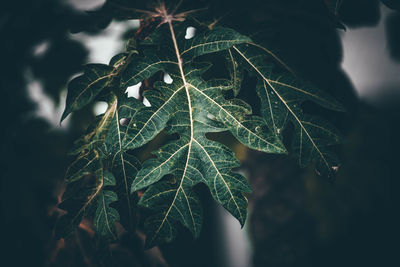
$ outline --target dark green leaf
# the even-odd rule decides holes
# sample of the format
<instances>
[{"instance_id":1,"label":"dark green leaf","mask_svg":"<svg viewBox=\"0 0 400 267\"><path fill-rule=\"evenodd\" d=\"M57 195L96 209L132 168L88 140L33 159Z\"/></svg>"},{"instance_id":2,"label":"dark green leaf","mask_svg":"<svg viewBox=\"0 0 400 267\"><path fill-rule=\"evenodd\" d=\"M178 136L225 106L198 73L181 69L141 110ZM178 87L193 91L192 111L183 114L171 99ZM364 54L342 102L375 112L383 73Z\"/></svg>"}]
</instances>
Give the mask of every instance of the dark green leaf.
<instances>
[{"instance_id":1,"label":"dark green leaf","mask_svg":"<svg viewBox=\"0 0 400 267\"><path fill-rule=\"evenodd\" d=\"M80 109L93 101L98 94L105 88L109 85L109 81L110 81L113 75L113 67L107 65L99 64L90 64L85 66L84 70L84 74L72 80L69 84L68 89L68 93L66 103L66 107L61 119L62 121L72 112Z\"/></svg>"},{"instance_id":2,"label":"dark green leaf","mask_svg":"<svg viewBox=\"0 0 400 267\"><path fill-rule=\"evenodd\" d=\"M334 99L324 92L309 85L302 84L298 79L293 78L291 74L286 74L283 76L275 76L272 71L271 62L271 55L265 53L265 49L257 45L251 44L245 44L232 47L244 62L243 66L258 77L257 91L260 97L262 104L261 110L266 121L270 127L278 136L286 126L290 120L295 126L296 132L293 138L292 144L295 152L298 156L300 165L304 167L312 161L316 161L317 165L317 171L324 176L332 176L338 165L338 161L331 149L332 145L341 143L341 138L336 129L328 123L312 116L303 114L301 104L306 101L312 101L328 109L339 111L344 111L343 107Z\"/></svg>"},{"instance_id":3,"label":"dark green leaf","mask_svg":"<svg viewBox=\"0 0 400 267\"><path fill-rule=\"evenodd\" d=\"M206 137L206 133L229 132L240 142L249 148L269 153L287 153L282 141L282 132L290 122L295 126L292 147L302 167L316 161L318 172L330 175L339 163L331 147L341 142L341 136L333 126L318 117L303 113L302 104L308 100L330 110L343 111L341 105L325 93L299 80L287 66L271 51L255 43L249 38L231 29L220 27L207 27L189 19L182 23L174 22L184 20L185 15L165 15L166 9L161 5L152 16L161 18L153 20L154 31L143 41L127 46L136 49L117 55L111 60L110 65L88 65L84 74L70 82L66 108L62 120L70 113L81 108L96 99L107 100L108 110L96 119L85 135L77 141L72 153L78 157L67 171L67 179L69 183L62 206L68 212L59 222L66 229L72 230L85 215L93 218L96 231L102 239L110 241L117 239L115 224L118 220L130 232L134 232L136 225L136 204L149 210L149 216L145 219L146 247L173 240L180 224L189 229L196 238L200 235L203 218L202 205L193 187L202 182L208 187L214 199L233 215L243 227L247 213L247 200L244 194L252 192L246 178L232 170L240 165L233 152L227 147ZM252 107L236 97L241 89L245 70L258 77L257 92L261 100L261 117L252 114ZM179 138L169 141L153 152L154 156L143 163L143 168L131 152L153 140L162 132ZM209 63L199 63L200 56L214 53L222 53L231 79L204 79L211 76ZM127 87L143 82L144 96L151 105L146 107L141 101L127 97L124 93ZM277 76L273 71L273 60L288 70L284 75ZM196 35L190 39L185 38L187 26L196 26ZM159 81L160 73L169 74L172 80L169 84ZM136 191L145 190L139 202Z\"/></svg>"},{"instance_id":4,"label":"dark green leaf","mask_svg":"<svg viewBox=\"0 0 400 267\"><path fill-rule=\"evenodd\" d=\"M96 231L99 235L107 240L116 240L117 238L115 224L119 219L119 215L118 211L114 208L109 205L115 202L119 199L116 193L112 191L103 189L99 193L97 197L97 206L94 217L94 226ZM113 186L117 184L114 177L110 172L105 172L103 180L103 187L108 186Z\"/></svg>"},{"instance_id":5,"label":"dark green leaf","mask_svg":"<svg viewBox=\"0 0 400 267\"><path fill-rule=\"evenodd\" d=\"M97 175L98 173L102 171L102 162L101 164L99 153L95 150L91 151L89 151L84 154L79 156L71 165L68 169L66 175L66 181L69 183L74 182L82 178L83 176L91 174Z\"/></svg>"},{"instance_id":6,"label":"dark green leaf","mask_svg":"<svg viewBox=\"0 0 400 267\"><path fill-rule=\"evenodd\" d=\"M175 236L175 226L178 221L188 228L194 236L198 236L202 219L198 201L192 187L198 183L205 183L209 188L214 198L237 218L243 226L246 216L247 200L242 193L251 191L245 178L231 170L239 165L232 152L224 146L205 138L205 133L229 130L237 139L250 148L272 153L286 153L285 149L280 141L268 128L263 119L252 115L250 106L238 99L226 100L223 96L223 90L232 89L232 84L225 80L204 81L201 76L210 65L195 65L191 59L196 56L228 49L236 43L248 41L248 37L242 37L232 30L218 28L191 40L177 40L173 32L171 32L171 49L164 49L161 57L156 49L148 49L145 57L137 57L123 75L123 81L128 85L132 85L150 77L159 70L168 71L174 82L169 85L160 82L155 84L156 90L147 91L145 95L152 107L143 107L131 119L122 142L122 149L127 150L142 146L151 140L164 129L180 135L180 140L169 143L156 152L156 159L147 160L132 184L132 192L150 186L138 204L154 209L154 215L149 218L147 225L149 229L147 243L149 245L170 240ZM172 175L176 181L173 185L160 181L165 175ZM180 53L178 43L185 49Z\"/></svg>"},{"instance_id":7,"label":"dark green leaf","mask_svg":"<svg viewBox=\"0 0 400 267\"><path fill-rule=\"evenodd\" d=\"M56 233L57 237L68 237L79 224L86 213L93 204L96 204L96 199L103 187L103 172L100 168L95 175L91 174L84 177L76 181L69 183L63 195L63 199L59 206L59 208L66 211L67 213L61 217L56 226Z\"/></svg>"}]
</instances>

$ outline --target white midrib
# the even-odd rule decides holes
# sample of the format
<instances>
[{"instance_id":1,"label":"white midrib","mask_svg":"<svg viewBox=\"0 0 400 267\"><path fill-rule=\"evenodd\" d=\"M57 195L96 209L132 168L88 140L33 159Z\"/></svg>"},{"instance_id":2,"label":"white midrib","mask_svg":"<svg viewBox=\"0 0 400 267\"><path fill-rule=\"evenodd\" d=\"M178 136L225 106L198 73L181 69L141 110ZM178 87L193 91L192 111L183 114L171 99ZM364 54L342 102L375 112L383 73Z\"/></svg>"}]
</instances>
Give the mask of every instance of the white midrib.
<instances>
[{"instance_id":1,"label":"white midrib","mask_svg":"<svg viewBox=\"0 0 400 267\"><path fill-rule=\"evenodd\" d=\"M324 99L316 95L301 89L295 86L291 85L287 83L279 82L281 81L275 80L267 79L269 83L272 83L287 87L288 88L292 89L296 91L298 91L306 95L308 95L314 98L315 99L317 99L322 102L327 103Z\"/></svg>"},{"instance_id":2,"label":"white midrib","mask_svg":"<svg viewBox=\"0 0 400 267\"><path fill-rule=\"evenodd\" d=\"M77 103L78 99L80 99L83 94L91 87L96 83L104 79L109 78L113 76L113 74L107 74L109 75L102 76L93 81L81 91L75 99L74 98L73 104ZM96 71L95 73L97 74Z\"/></svg>"},{"instance_id":3,"label":"white midrib","mask_svg":"<svg viewBox=\"0 0 400 267\"><path fill-rule=\"evenodd\" d=\"M101 190L103 186L103 180L104 174L103 172L103 176L99 184L99 186L98 184L94 193L88 197L88 199L81 209L78 211L76 215L73 219L73 221L77 219L80 214L85 211L85 210L89 205L95 198L99 193ZM96 155L96 158L99 157L98 153L99 152L95 151Z\"/></svg>"},{"instance_id":4,"label":"white midrib","mask_svg":"<svg viewBox=\"0 0 400 267\"><path fill-rule=\"evenodd\" d=\"M219 176L227 189L235 205L241 219L241 223L243 220L243 216L237 203L234 196L233 196L232 192L229 187L224 178L218 169L211 157L202 145L196 140L194 140L197 144L204 152L213 166L216 171L217 174L214 179L214 184L216 184L216 182L215 181L217 176ZM217 197L219 201L219 198L218 193L216 192Z\"/></svg>"},{"instance_id":5,"label":"white midrib","mask_svg":"<svg viewBox=\"0 0 400 267\"><path fill-rule=\"evenodd\" d=\"M106 208L105 196L104 191L102 195L102 200L104 215L106 222L107 227L109 231L114 238L116 238L115 234L114 233L111 228L111 223L110 225L109 219L107 215ZM99 225L100 216L99 215L99 217L97 221Z\"/></svg>"},{"instance_id":6,"label":"white midrib","mask_svg":"<svg viewBox=\"0 0 400 267\"><path fill-rule=\"evenodd\" d=\"M259 48L263 50L267 53L269 54L279 63L290 72L293 74L295 74L295 72L288 66L276 55L270 50L262 46L252 42L247 43L249 44Z\"/></svg>"},{"instance_id":7,"label":"white midrib","mask_svg":"<svg viewBox=\"0 0 400 267\"><path fill-rule=\"evenodd\" d=\"M211 102L217 106L218 106L219 109L224 111L224 113L234 120L239 127L241 127L261 140L266 143L278 149L282 149L269 142L246 127L239 121L229 112L218 103L206 94L196 87L190 84L190 86L205 97Z\"/></svg>"},{"instance_id":8,"label":"white midrib","mask_svg":"<svg viewBox=\"0 0 400 267\"><path fill-rule=\"evenodd\" d=\"M133 228L132 221L133 223L133 219L131 207L130 195L126 173L125 162L123 155L122 146L121 134L119 122L118 110L117 109L116 116L116 121L118 133L118 138L120 150L119 152L120 154L121 164L123 171L124 180L124 184L126 195L128 207L129 225L129 227Z\"/></svg>"},{"instance_id":9,"label":"white midrib","mask_svg":"<svg viewBox=\"0 0 400 267\"><path fill-rule=\"evenodd\" d=\"M151 64L150 64L143 69L135 75L133 76L124 83L126 85L130 83L130 81L136 79L136 78L141 76L141 74L148 70L150 68L154 66L154 65L166 63L176 64L177 63L172 61L166 60L164 61L157 61Z\"/></svg>"},{"instance_id":10,"label":"white midrib","mask_svg":"<svg viewBox=\"0 0 400 267\"><path fill-rule=\"evenodd\" d=\"M237 48L234 45L233 47L251 66L251 67L255 69L256 71L267 83L276 94L281 101L286 107L293 116L307 136L308 138L311 142L316 150L323 160L325 164L328 168L329 169L330 167L327 161L322 153L319 149L310 135L300 120L288 105L286 102L280 95L275 88L271 83L269 79L266 78L250 60Z\"/></svg>"},{"instance_id":11,"label":"white midrib","mask_svg":"<svg viewBox=\"0 0 400 267\"><path fill-rule=\"evenodd\" d=\"M134 188L147 178L149 176L157 170L158 170L166 164L177 154L183 149L187 147L190 144L186 144L180 148L176 151L167 159L161 164L151 171L144 176L137 182L136 181L132 187L133 188ZM142 186L139 188L133 190L137 191L135 190L140 190L143 186Z\"/></svg>"},{"instance_id":12,"label":"white midrib","mask_svg":"<svg viewBox=\"0 0 400 267\"><path fill-rule=\"evenodd\" d=\"M205 46L213 44L226 43L231 43L237 40L220 40L218 41L214 41L200 44L196 45L193 46L188 49L183 51L180 55L181 56L192 50L202 46Z\"/></svg>"},{"instance_id":13,"label":"white midrib","mask_svg":"<svg viewBox=\"0 0 400 267\"><path fill-rule=\"evenodd\" d=\"M107 122L110 117L111 117L111 121L113 116L116 111L117 104L117 100L115 100L107 111L103 118L100 124L97 128L98 129L102 129Z\"/></svg>"},{"instance_id":14,"label":"white midrib","mask_svg":"<svg viewBox=\"0 0 400 267\"><path fill-rule=\"evenodd\" d=\"M169 97L169 99L162 104L151 116L141 128L135 136L131 138L131 140L124 146L126 147L130 145L142 132L151 121L158 113L161 110L166 106L183 87L182 87L178 89ZM127 136L123 137L126 138L126 137Z\"/></svg>"},{"instance_id":15,"label":"white midrib","mask_svg":"<svg viewBox=\"0 0 400 267\"><path fill-rule=\"evenodd\" d=\"M232 62L233 72L233 81L235 86L234 88L238 87L236 86L237 76L237 66L235 60L234 62L234 57L233 57L231 49L228 49L228 52Z\"/></svg>"},{"instance_id":16,"label":"white midrib","mask_svg":"<svg viewBox=\"0 0 400 267\"><path fill-rule=\"evenodd\" d=\"M87 164L86 164L81 168L74 173L75 174L70 176L73 177L81 170L83 170L91 164L96 160L99 158L96 155L93 159L89 160ZM90 152L91 151L87 152L88 153L83 156L83 157L88 156L89 156ZM73 164L80 160L82 158L78 158ZM72 164L71 166L73 166ZM71 168L70 166L69 168ZM72 181L74 181L73 179ZM68 171L67 172L68 174Z\"/></svg>"},{"instance_id":17,"label":"white midrib","mask_svg":"<svg viewBox=\"0 0 400 267\"><path fill-rule=\"evenodd\" d=\"M182 61L177 42L174 30L171 21L168 21L169 28L170 30L171 36L175 50L179 68L182 80L184 84L188 102L188 108L190 123L190 140L188 144L188 153L187 158L182 176L180 183L173 200L163 219L155 233L153 239L156 237L167 219L172 208L176 200L180 190L181 190L185 196L189 210L191 215L193 226L195 229L196 227L192 213L186 194L183 189L182 185L186 174L189 163L191 148L194 138L193 120L191 99L189 89L189 85L186 80L185 74L184 74ZM197 232L197 229L194 230Z\"/></svg>"},{"instance_id":18,"label":"white midrib","mask_svg":"<svg viewBox=\"0 0 400 267\"><path fill-rule=\"evenodd\" d=\"M267 90L265 90L266 92L266 96L267 94L269 108L270 114L272 120L273 126L275 131L277 131L277 127L275 121L275 117L272 111L271 99L270 98L269 94ZM263 85L265 89L266 86L265 81L263 81Z\"/></svg>"}]
</instances>

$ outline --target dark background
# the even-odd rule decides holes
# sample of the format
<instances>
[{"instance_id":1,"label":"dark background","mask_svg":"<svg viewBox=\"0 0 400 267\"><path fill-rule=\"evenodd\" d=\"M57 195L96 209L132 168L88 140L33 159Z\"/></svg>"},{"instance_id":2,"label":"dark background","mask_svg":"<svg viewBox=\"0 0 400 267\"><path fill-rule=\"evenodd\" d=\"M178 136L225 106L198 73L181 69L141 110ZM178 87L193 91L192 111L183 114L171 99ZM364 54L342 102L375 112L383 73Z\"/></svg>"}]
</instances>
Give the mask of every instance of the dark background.
<instances>
[{"instance_id":1,"label":"dark background","mask_svg":"<svg viewBox=\"0 0 400 267\"><path fill-rule=\"evenodd\" d=\"M297 73L333 95L347 106L348 114L333 114L321 112L338 126L347 137L347 142L341 149L343 163L333 184L317 176L312 167L300 170L292 158L266 155L239 147L233 139L231 144L243 162L243 168L255 191L249 196L250 215L245 232L235 233L229 230L224 216L208 197L204 197L204 205L208 207L202 237L195 242L184 229L177 240L150 252L143 251L139 242L123 241L113 247L115 265L120 266L164 266L165 261L172 266L270 266L395 266L396 254L399 250L395 228L397 209L395 193L397 189L400 109L400 84L395 73L386 70L400 65L400 24L399 1L343 0L340 8L336 11L332 1L318 0L210 1L201 0L194 2L185 0L182 7L207 6L212 17L242 32L262 31L261 35ZM72 159L66 156L73 142L83 131L93 116L93 107L89 107L71 116L67 127L61 127L52 121L36 115L45 100L32 97L32 81L40 81L39 86L56 107L64 100L61 96L66 84L91 57L84 43L72 38L70 33L85 29L86 36L102 35L101 28L109 24L109 19L101 16L90 17L65 1L57 0L37 0L32 1L3 1L0 5L0 52L2 63L0 67L1 109L1 150L0 221L2 266L107 266L95 251L90 230L78 229L74 240L62 242L53 239L53 230L57 215L55 208L63 188L62 180L67 166ZM368 63L376 78L369 94L353 85L363 85L362 81L353 79L352 73L361 73L356 78L363 79L362 65L352 61L345 64L347 74L342 70L343 51L359 51L364 49L371 52L362 55L378 59ZM385 31L356 44L361 46L343 50L341 36L345 42L358 29L378 27L380 24ZM255 93L244 92L241 96L256 105ZM37 49L44 41L50 45L39 54ZM142 1L128 1L131 6L140 5ZM374 53L385 50L384 59ZM237 261L231 260L238 256L250 259ZM240 232L238 223L232 230ZM92 1L75 1L88 4Z\"/></svg>"}]
</instances>

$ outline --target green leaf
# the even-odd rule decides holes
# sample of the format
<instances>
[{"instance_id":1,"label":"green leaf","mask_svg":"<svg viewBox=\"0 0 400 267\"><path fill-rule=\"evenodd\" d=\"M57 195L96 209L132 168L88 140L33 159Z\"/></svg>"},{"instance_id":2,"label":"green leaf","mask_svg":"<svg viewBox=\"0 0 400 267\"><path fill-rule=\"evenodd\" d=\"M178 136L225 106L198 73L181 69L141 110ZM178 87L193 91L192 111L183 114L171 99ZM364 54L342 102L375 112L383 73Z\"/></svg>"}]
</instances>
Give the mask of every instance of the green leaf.
<instances>
[{"instance_id":1,"label":"green leaf","mask_svg":"<svg viewBox=\"0 0 400 267\"><path fill-rule=\"evenodd\" d=\"M343 107L334 99L324 92L301 82L290 74L286 74L283 76L277 76L272 72L271 55L265 53L266 49L254 44L249 43L232 47L238 57L244 62L243 66L258 77L257 91L262 103L261 111L266 121L277 135L281 134L289 121L293 123L295 127L295 133L293 137L292 145L293 149L299 160L299 164L303 167L315 160L317 171L324 176L332 176L338 165L338 161L332 150L332 146L342 142L342 138L336 129L328 123L316 117L303 114L301 104L306 101L312 101L325 108L337 111L344 111Z\"/></svg>"},{"instance_id":2,"label":"green leaf","mask_svg":"<svg viewBox=\"0 0 400 267\"><path fill-rule=\"evenodd\" d=\"M121 212L121 223L126 229L130 231L134 231L135 217L135 207L137 199L135 195L131 194L130 187L138 172L141 167L140 162L133 156L125 152L119 152L114 155L112 163L112 171L117 179L117 186L116 190L119 199L118 203L118 208Z\"/></svg>"},{"instance_id":3,"label":"green leaf","mask_svg":"<svg viewBox=\"0 0 400 267\"><path fill-rule=\"evenodd\" d=\"M132 192L150 186L141 199L139 205L152 209L154 213L147 221L147 245L151 246L155 244L172 240L175 236L177 222L185 226L197 237L201 228L202 214L198 198L192 187L199 183L204 183L209 187L213 197L243 224L246 218L247 201L243 193L251 191L245 178L230 170L240 165L230 149L205 137L205 133L212 132L229 131L241 142L251 148L271 153L285 153L286 151L280 140L271 132L262 118L251 115L251 107L239 99L226 100L223 95L223 90L233 89L233 85L225 80L203 81L202 74L209 68L209 64L197 64L192 62L194 56L225 50L240 42L248 41L248 37L242 37L232 30L220 28L199 35L191 40L177 39L171 25L170 40L170 49L165 48L161 54L156 48L149 48L145 53L146 57L136 57L122 76L122 82L127 85L132 85L150 77L156 72L162 70L168 72L173 80L172 85L159 82L154 85L155 90L146 91L145 95L152 107L142 107L131 119L122 142L122 150L128 150L142 146L150 141L165 128L168 133L178 133L180 140L168 143L155 153L156 157L145 162L132 185ZM174 183L166 182L161 179L172 174ZM183 47L183 52L178 48Z\"/></svg>"},{"instance_id":4,"label":"green leaf","mask_svg":"<svg viewBox=\"0 0 400 267\"><path fill-rule=\"evenodd\" d=\"M205 54L213 53L231 48L235 44L240 44L245 42L249 42L252 40L250 38L239 33L229 28L221 27L216 27L212 30L208 31L197 31L196 35L191 39L184 41L181 46L180 56L184 60L192 60L192 58Z\"/></svg>"},{"instance_id":5,"label":"green leaf","mask_svg":"<svg viewBox=\"0 0 400 267\"><path fill-rule=\"evenodd\" d=\"M119 219L119 215L118 211L114 208L110 207L110 204L118 200L117 194L115 192L107 190L102 190L97 197L98 201L97 208L95 213L94 222L94 227L97 233L101 236L107 240L111 240L112 241L117 239L115 224Z\"/></svg>"},{"instance_id":6,"label":"green leaf","mask_svg":"<svg viewBox=\"0 0 400 267\"><path fill-rule=\"evenodd\" d=\"M159 50L145 50L144 55L135 57L132 61L128 66L126 71L122 73L122 79L124 86L128 87L129 86L135 85L144 80L151 77L155 73L160 70L166 69L170 65L175 65L177 64L174 60L170 55L171 51L169 53L165 53L165 51Z\"/></svg>"},{"instance_id":7,"label":"green leaf","mask_svg":"<svg viewBox=\"0 0 400 267\"><path fill-rule=\"evenodd\" d=\"M202 210L199 198L187 185L183 185L176 181L174 182L161 182L154 185L147 190L140 200L139 204L144 207L157 211L145 220L145 229L148 234L146 240L146 247L149 248L157 244L171 241L176 237L177 231L177 222L179 221L190 230L195 237L199 237L203 219ZM156 212L160 209L165 210L167 214Z\"/></svg>"},{"instance_id":8,"label":"green leaf","mask_svg":"<svg viewBox=\"0 0 400 267\"><path fill-rule=\"evenodd\" d=\"M119 219L118 211L114 208L110 207L110 204L116 202L118 199L117 195L112 191L104 189L107 186L115 186L116 182L112 173L105 171L100 171L95 175L87 176L86 178L69 184L63 196L63 203L62 201L58 207L68 212L66 215L62 216L57 225L57 235L61 237L64 236L68 236L79 224L84 216L86 216L89 211L94 211L94 227L97 233L103 238L110 241L117 239L115 224Z\"/></svg>"},{"instance_id":9,"label":"green leaf","mask_svg":"<svg viewBox=\"0 0 400 267\"><path fill-rule=\"evenodd\" d=\"M63 201L57 206L61 209L66 211L67 213L61 217L56 226L56 237L68 237L79 224L86 213L92 205L96 205L96 200L103 187L104 180L103 179L104 175L102 166L95 173L91 173L81 177L81 179L70 182L66 188L66 190L63 195ZM99 165L102 165L101 161L97 159Z\"/></svg>"},{"instance_id":10,"label":"green leaf","mask_svg":"<svg viewBox=\"0 0 400 267\"><path fill-rule=\"evenodd\" d=\"M226 65L229 72L233 87L234 96L237 96L239 93L241 88L243 77L243 73L242 69L244 69L239 66L239 61L234 55L234 50L233 52L231 47L225 54L226 60Z\"/></svg>"},{"instance_id":11,"label":"green leaf","mask_svg":"<svg viewBox=\"0 0 400 267\"><path fill-rule=\"evenodd\" d=\"M138 171L141 167L140 162L133 156L127 153L122 146L122 141L126 134L126 126L124 122L131 120L138 110L143 107L143 104L134 98L128 98L124 96L121 96L118 101L117 110L114 115L111 126L103 147L104 148L103 152L110 163L112 173L114 174L117 180L117 185L116 190L119 200L117 204L118 208L121 212L121 224L129 230L134 230L134 215L135 197L131 195L130 187Z\"/></svg>"},{"instance_id":12,"label":"green leaf","mask_svg":"<svg viewBox=\"0 0 400 267\"><path fill-rule=\"evenodd\" d=\"M90 151L94 149L101 150L98 148L102 147L108 135L110 128L113 129L112 124L117 108L118 100L114 95L108 104L108 107L105 113L96 117L92 125L87 129L86 134L75 142L72 151L70 151L70 155L76 155L85 151ZM103 153L105 151L100 151Z\"/></svg>"},{"instance_id":13,"label":"green leaf","mask_svg":"<svg viewBox=\"0 0 400 267\"><path fill-rule=\"evenodd\" d=\"M89 64L84 67L84 74L72 80L69 84L68 89L68 93L66 103L66 107L63 114L62 113L61 122L71 113L82 108L93 101L98 94L105 88L109 85L109 82L113 76L113 72L114 68L110 66L101 64Z\"/></svg>"},{"instance_id":14,"label":"green leaf","mask_svg":"<svg viewBox=\"0 0 400 267\"><path fill-rule=\"evenodd\" d=\"M69 183L79 180L86 175L93 174L97 174L101 172L103 167L101 162L100 159L99 153L95 150L91 151L89 151L84 154L79 156L71 165L68 169L66 175L66 181Z\"/></svg>"},{"instance_id":15,"label":"green leaf","mask_svg":"<svg viewBox=\"0 0 400 267\"><path fill-rule=\"evenodd\" d=\"M233 170L241 165L231 150L222 144L207 138L207 133L228 132L248 148L269 153L283 154L288 153L282 142L282 132L290 122L295 126L291 148L298 157L301 166L306 166L315 160L318 172L330 175L339 162L331 147L341 142L341 135L332 125L320 118L303 112L302 104L309 100L328 109L343 111L341 105L325 93L299 80L287 66L271 51L255 43L249 38L231 29L220 27L209 28L185 17L186 13L167 16L165 7L161 4L153 15L161 18L152 24L155 30L149 37L133 46L128 43L128 50L113 57L109 66L97 64L88 65L83 75L71 81L67 99L67 106L62 118L97 99L108 101L107 111L95 119L84 136L77 141L72 152L77 158L67 171L68 186L61 206L68 212L58 223L61 235L74 229L85 216L94 220L94 227L101 238L110 242L117 238L115 224L118 220L130 233L136 231L136 205L148 209L144 223L147 247L173 240L177 235L179 226L183 225L196 237L200 236L203 219L203 209L195 188L200 182L207 186L213 198L234 216L243 225L246 219L247 200L245 194L252 192L246 178ZM258 77L256 89L261 101L261 117L253 114L251 106L237 97L242 86L245 71ZM162 132L177 138L163 144L153 152L153 156L142 164L131 153L153 140ZM209 62L200 63L200 56L210 54L202 59L213 57L215 53L220 53L225 60L230 79L204 79L212 75ZM125 96L126 88L141 82L146 86L143 96L151 105L146 107L141 101ZM274 60L287 69L288 73L279 76L273 72ZM196 35L190 39L185 39L187 26L197 27ZM158 80L161 73L170 75L172 82L168 84ZM144 190L139 202L137 191Z\"/></svg>"},{"instance_id":16,"label":"green leaf","mask_svg":"<svg viewBox=\"0 0 400 267\"><path fill-rule=\"evenodd\" d=\"M99 235L107 240L116 240L117 238L115 223L120 219L118 211L114 208L109 205L119 200L116 193L112 191L103 189L99 193L97 197L97 206L94 217L94 227L96 231ZM112 186L116 185L115 177L110 173L105 171L103 181L103 187L108 186Z\"/></svg>"},{"instance_id":17,"label":"green leaf","mask_svg":"<svg viewBox=\"0 0 400 267\"><path fill-rule=\"evenodd\" d=\"M109 127L106 138L102 140L103 142L103 153L107 154L108 157L115 157L116 154L122 151L122 140L125 136L127 130L127 126L128 122L132 119L139 109L143 108L144 104L134 98L129 98L125 95L118 98L115 103L116 110L112 115L111 121Z\"/></svg>"}]
</instances>

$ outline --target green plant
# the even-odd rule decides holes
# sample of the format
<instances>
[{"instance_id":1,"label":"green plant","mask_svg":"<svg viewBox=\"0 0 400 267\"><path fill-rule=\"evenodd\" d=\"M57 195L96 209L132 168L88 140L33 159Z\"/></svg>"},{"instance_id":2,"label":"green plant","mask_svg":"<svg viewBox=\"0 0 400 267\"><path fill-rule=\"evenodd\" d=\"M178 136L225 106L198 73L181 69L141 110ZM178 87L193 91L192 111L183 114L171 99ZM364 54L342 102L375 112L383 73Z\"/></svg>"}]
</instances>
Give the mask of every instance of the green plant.
<instances>
[{"instance_id":1,"label":"green plant","mask_svg":"<svg viewBox=\"0 0 400 267\"><path fill-rule=\"evenodd\" d=\"M290 149L303 167L315 161L316 169L322 176L332 176L340 163L331 148L342 140L339 132L327 122L313 115L303 113L302 104L307 101L311 101L325 108L343 112L342 106L327 94L302 81L269 49L232 29L200 22L189 15L194 12L177 13L169 10L161 3L152 11L134 10L146 15L141 22L151 22L154 26L144 40L132 37L128 42L126 51L115 56L108 65L92 64L85 66L84 74L69 82L67 104L62 118L94 101L100 100L108 102L108 109L104 114L97 117L84 136L77 141L72 153L77 158L68 169L66 177L67 187L60 208L68 211L58 222L58 236L65 236L80 223L83 217L92 217L97 234L106 240L111 241L117 238L115 222L120 222L129 233L135 231L135 219L134 210L137 205L150 211L144 223L147 237L146 242L148 247L173 240L177 233L177 224L182 224L192 232L195 237L199 236L202 223L202 207L193 187L200 183L207 185L213 198L239 220L242 226L246 219L247 200L244 194L252 191L244 177L231 170L240 165L231 150L220 143L207 138L205 134L228 131L239 141L249 148L269 153L287 154L283 133L289 124L294 125ZM146 107L141 101L125 96L127 87L155 78L160 72L169 74L173 81L170 85L157 80L152 89L146 90L143 96L149 100L151 107ZM153 152L155 157L147 160L142 164L132 155L132 151L150 142L162 131L176 138ZM252 115L252 107L237 97L241 89L249 92L255 89L261 101L260 116ZM224 79L213 75L211 61L223 62L228 74ZM242 88L243 76L245 72L258 79L255 88ZM196 35L190 39L184 39L188 26L196 27ZM285 71L275 72L275 65L282 67ZM145 190L139 200L135 192Z\"/></svg>"}]
</instances>

